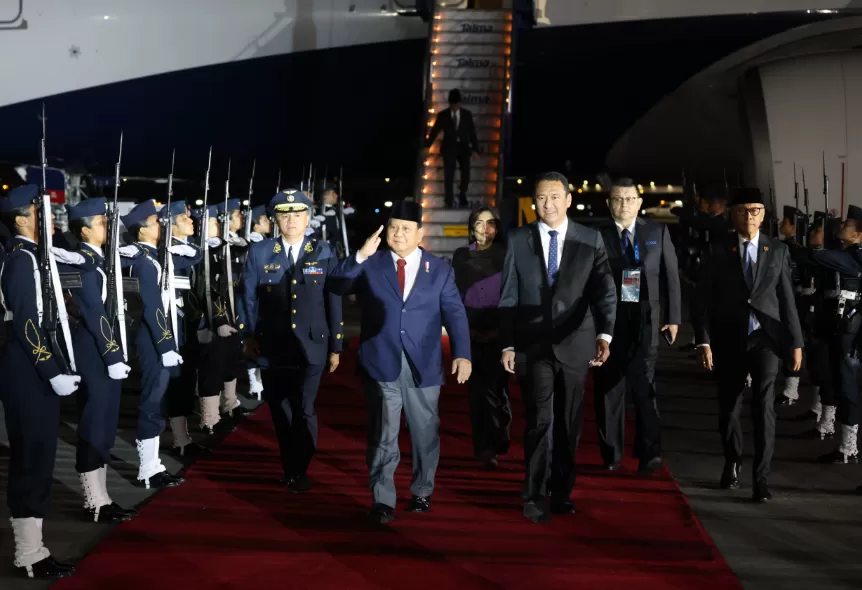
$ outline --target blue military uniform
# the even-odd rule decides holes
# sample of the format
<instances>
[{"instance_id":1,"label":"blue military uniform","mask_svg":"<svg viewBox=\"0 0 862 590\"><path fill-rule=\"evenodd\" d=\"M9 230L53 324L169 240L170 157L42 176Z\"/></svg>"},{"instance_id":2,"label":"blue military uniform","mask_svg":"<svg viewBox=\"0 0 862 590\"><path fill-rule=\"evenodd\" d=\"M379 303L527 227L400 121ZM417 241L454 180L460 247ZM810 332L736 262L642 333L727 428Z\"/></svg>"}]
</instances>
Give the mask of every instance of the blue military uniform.
<instances>
[{"instance_id":1,"label":"blue military uniform","mask_svg":"<svg viewBox=\"0 0 862 590\"><path fill-rule=\"evenodd\" d=\"M3 404L9 440L9 460L7 498L15 540L15 565L21 574L33 578L65 577L74 571L73 567L55 561L42 543L42 521L50 511L53 476L60 419L60 395L69 395L74 391L80 378L63 375L48 336L41 323L41 297L38 247L36 243L22 236L16 236L9 243L9 251L0 274L0 289L6 314L7 340L0 353L0 400ZM0 202L0 213L8 213L33 204L40 194L38 186L27 185L12 190Z\"/></svg>"},{"instance_id":2,"label":"blue military uniform","mask_svg":"<svg viewBox=\"0 0 862 590\"><path fill-rule=\"evenodd\" d=\"M79 421L77 431L76 470L80 477L85 499L84 507L96 522L117 522L129 520L135 511L125 511L111 500L106 485L107 466L111 459L110 453L117 433L122 385L121 380L128 376L130 369L124 362L124 355L119 338L119 328L108 319L104 304L107 293L107 280L104 270L104 255L101 248L80 241L78 251L83 263L73 268L81 277L81 288L71 290L73 308L77 310L78 321L73 329L72 340L78 372L82 375L82 385L78 392ZM106 199L98 198L86 200L68 209L69 221L74 222L86 218L106 215Z\"/></svg>"},{"instance_id":3,"label":"blue military uniform","mask_svg":"<svg viewBox=\"0 0 862 590\"><path fill-rule=\"evenodd\" d=\"M822 250L813 253L813 260L833 277L834 283L824 290L824 310L832 320L829 324L831 335L827 337L828 356L830 365L832 390L837 408L836 417L841 426L840 444L836 450L820 457L820 461L841 464L858 462L859 455L857 445L859 423L862 412L858 380L860 336L862 332L862 243L848 245L844 250ZM856 223L856 231L862 231L862 208L850 205L847 220Z\"/></svg>"},{"instance_id":4,"label":"blue military uniform","mask_svg":"<svg viewBox=\"0 0 862 590\"><path fill-rule=\"evenodd\" d=\"M170 379L165 396L165 412L169 420L174 440L172 451L179 456L196 455L207 452L206 448L193 442L188 432L188 417L193 415L196 402L195 387L197 376L199 350L196 334L201 312L199 303L196 299L192 290L177 290L175 291L177 315L177 328L175 336L179 352L183 358L183 364L169 368ZM195 256L186 256L172 255L175 277L185 277L192 286L196 279L198 271L195 267L203 260L203 252L200 246L173 236L171 246L191 246L195 251ZM160 217L169 216L173 222L173 217L188 212L186 201L171 201L170 212L164 207L160 212Z\"/></svg>"},{"instance_id":5,"label":"blue military uniform","mask_svg":"<svg viewBox=\"0 0 862 590\"><path fill-rule=\"evenodd\" d=\"M305 474L316 448L317 432L317 418L314 406L320 379L330 353L341 353L343 341L343 328L341 298L326 290L329 277L338 262L328 244L305 237L291 247L283 238L263 240L251 246L243 275L243 295L247 316L244 331L246 337L257 343L261 357L264 398L269 405L278 439L285 481L294 492L310 489L310 482ZM311 211L311 201L299 191L290 190L278 193L271 201L270 206L275 212Z\"/></svg>"},{"instance_id":6,"label":"blue military uniform","mask_svg":"<svg viewBox=\"0 0 862 590\"><path fill-rule=\"evenodd\" d=\"M136 256L122 258L123 268L128 268L130 275L138 280L139 294L143 308L142 316L135 340L137 357L141 371L141 392L139 401L136 440L140 463L137 481L146 487L168 487L178 485L183 480L167 473L158 456L159 438L165 426L161 405L169 382L169 369L164 363L172 364L176 363L177 346L171 327L170 317L162 302L160 290L161 267L157 248L149 244L138 242ZM137 205L121 220L127 228L138 225L157 214L153 200L149 200Z\"/></svg>"}]
</instances>

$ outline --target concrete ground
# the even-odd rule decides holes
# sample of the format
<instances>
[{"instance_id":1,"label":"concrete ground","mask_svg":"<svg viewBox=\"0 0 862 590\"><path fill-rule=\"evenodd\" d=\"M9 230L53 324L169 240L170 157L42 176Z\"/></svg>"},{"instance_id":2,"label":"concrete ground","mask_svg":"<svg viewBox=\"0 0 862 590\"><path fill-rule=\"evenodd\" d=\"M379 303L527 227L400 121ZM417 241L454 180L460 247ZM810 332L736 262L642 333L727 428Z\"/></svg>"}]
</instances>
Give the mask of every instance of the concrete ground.
<instances>
[{"instance_id":1,"label":"concrete ground","mask_svg":"<svg viewBox=\"0 0 862 590\"><path fill-rule=\"evenodd\" d=\"M779 414L776 454L770 483L776 498L768 506L751 503L750 456L747 460L740 490L732 492L720 491L717 485L723 463L718 432L717 403L714 384L694 363L692 353L662 345L657 377L660 407L664 421L663 440L666 459L696 513L747 590L862 589L862 497L852 493L856 485L862 484L862 467L855 465L825 467L814 462L818 455L831 449L834 443L798 439L793 436L812 427L812 423L789 419L804 412L810 400L810 389L802 387L802 403ZM80 517L81 496L74 466L75 413L71 400L65 405L55 475L53 515L45 521L45 541L57 558L78 561L111 531L111 526L83 522ZM135 392L129 391L124 394L121 424L109 473L109 489L115 501L127 507L147 501L152 494L131 485L136 476L134 432ZM12 578L12 541L6 505L0 502L0 587L4 590L38 590L51 584ZM9 462L5 425L0 422L0 487L4 487ZM352 310L347 313L347 337L356 333L356 313ZM163 461L173 473L182 467L177 461L163 454ZM170 445L171 435L163 435L163 449ZM679 340L684 343L691 333L683 330ZM750 454L751 440L746 442Z\"/></svg>"}]
</instances>

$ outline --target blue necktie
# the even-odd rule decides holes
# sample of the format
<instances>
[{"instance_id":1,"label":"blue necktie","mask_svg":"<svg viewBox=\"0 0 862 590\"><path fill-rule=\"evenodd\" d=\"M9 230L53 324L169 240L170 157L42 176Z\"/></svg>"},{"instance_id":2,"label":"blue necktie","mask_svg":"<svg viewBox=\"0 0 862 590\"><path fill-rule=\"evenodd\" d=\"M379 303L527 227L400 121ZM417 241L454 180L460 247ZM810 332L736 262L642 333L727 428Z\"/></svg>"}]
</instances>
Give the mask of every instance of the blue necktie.
<instances>
[{"instance_id":1,"label":"blue necktie","mask_svg":"<svg viewBox=\"0 0 862 590\"><path fill-rule=\"evenodd\" d=\"M295 263L291 247L289 247L288 250L288 257L287 272L288 274L292 274Z\"/></svg>"},{"instance_id":2,"label":"blue necktie","mask_svg":"<svg viewBox=\"0 0 862 590\"><path fill-rule=\"evenodd\" d=\"M548 277L550 286L554 286L557 278L558 270L558 243L557 239L558 233L556 230L550 230L549 233L550 238L548 262Z\"/></svg>"},{"instance_id":3,"label":"blue necktie","mask_svg":"<svg viewBox=\"0 0 862 590\"><path fill-rule=\"evenodd\" d=\"M628 265L632 265L634 262L634 254L631 243L629 239L629 233L628 229L624 229L621 233L621 248L622 252L626 259Z\"/></svg>"}]
</instances>

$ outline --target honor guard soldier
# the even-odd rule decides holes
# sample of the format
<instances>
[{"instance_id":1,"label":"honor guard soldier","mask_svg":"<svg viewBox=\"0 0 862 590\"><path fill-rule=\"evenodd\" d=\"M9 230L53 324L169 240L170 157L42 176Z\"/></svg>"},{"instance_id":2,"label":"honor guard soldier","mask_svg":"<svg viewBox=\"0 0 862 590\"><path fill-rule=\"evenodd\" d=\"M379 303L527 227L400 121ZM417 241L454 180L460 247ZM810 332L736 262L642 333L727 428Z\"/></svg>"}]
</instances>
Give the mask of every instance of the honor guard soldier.
<instances>
[{"instance_id":1,"label":"honor guard soldier","mask_svg":"<svg viewBox=\"0 0 862 590\"><path fill-rule=\"evenodd\" d=\"M131 369L125 362L117 325L112 325L105 309L105 299L108 295L103 248L107 240L106 198L86 199L76 206L67 207L70 230L80 245L75 254L81 261L69 260L65 261L76 265L81 278L81 287L69 290L79 316L72 338L77 368L83 380L78 395L79 418L77 436L76 470L79 474L85 498L84 508L96 522L118 522L129 520L136 512L122 509L109 496L106 485L107 468L117 432L123 378L127 378Z\"/></svg>"},{"instance_id":2,"label":"honor guard soldier","mask_svg":"<svg viewBox=\"0 0 862 590\"><path fill-rule=\"evenodd\" d=\"M179 353L183 358L183 364L170 368L170 379L165 396L165 407L174 439L172 451L180 457L197 456L208 452L207 448L193 441L188 430L188 417L194 414L196 399L195 395L199 353L196 333L202 313L200 302L190 290L177 290L175 294L177 310L177 331L175 335ZM174 256L174 275L188 279L193 286L200 271L196 267L203 259L203 252L199 247L189 242L189 237L194 235L194 224L185 201L171 201L170 211L160 210L160 217L170 216L172 243L172 252L185 252L188 256Z\"/></svg>"},{"instance_id":3,"label":"honor guard soldier","mask_svg":"<svg viewBox=\"0 0 862 590\"><path fill-rule=\"evenodd\" d=\"M806 340L808 340L805 325L806 310L804 298L802 294L802 270L805 265L804 261L808 251L797 238L798 217L800 213L795 207L785 206L783 210L783 217L779 227L779 233L782 241L788 248L790 259L791 278L794 289L797 310ZM800 378L799 371L792 371L785 365L783 372L785 379L784 389L780 395L776 395L775 404L787 407L793 406L799 399L798 389Z\"/></svg>"},{"instance_id":4,"label":"honor guard soldier","mask_svg":"<svg viewBox=\"0 0 862 590\"><path fill-rule=\"evenodd\" d=\"M831 316L831 335L828 340L829 358L832 369L831 382L837 408L836 417L841 426L840 444L836 450L820 457L820 461L837 464L858 463L857 439L860 416L858 373L859 363L859 334L862 327L862 307L860 303L862 287L862 208L850 204L847 217L837 236L844 245L844 250L824 250L812 253L814 261L834 277L834 283L823 291L825 312Z\"/></svg>"},{"instance_id":5,"label":"honor guard soldier","mask_svg":"<svg viewBox=\"0 0 862 590\"><path fill-rule=\"evenodd\" d=\"M182 363L171 327L171 322L168 311L164 308L160 291L161 265L159 261L158 243L161 229L154 201L148 200L135 207L121 220L132 239L136 241L133 249L121 249L123 267L128 268L131 276L137 279L143 314L135 339L137 357L141 372L141 392L139 401L136 440L139 459L138 485L148 488L174 487L184 480L167 472L159 457L159 438L165 426L161 405L170 379L169 369Z\"/></svg>"},{"instance_id":6,"label":"honor guard soldier","mask_svg":"<svg viewBox=\"0 0 862 590\"><path fill-rule=\"evenodd\" d=\"M270 203L281 238L264 240L251 246L243 277L245 307L248 316L244 328L246 356L260 361L265 400L269 405L278 439L285 484L292 493L307 492L313 485L306 472L316 449L318 429L315 401L321 376L328 363L330 373L337 368L343 343L342 303L340 297L327 291L337 260L328 244L304 236L312 213L312 201L300 191L286 190L275 195Z\"/></svg>"},{"instance_id":7,"label":"honor guard soldier","mask_svg":"<svg viewBox=\"0 0 862 590\"><path fill-rule=\"evenodd\" d=\"M262 205L251 208L250 215L252 219L251 224L251 232L249 235L249 242L254 243L260 242L269 236L272 230L271 222L267 213L267 207ZM253 361L247 361L247 367L249 383L249 394L256 395L259 400L263 392L263 388L261 380L261 370L257 363ZM243 287L241 283L237 303L241 332L247 321L247 314L245 309L244 298L242 297Z\"/></svg>"},{"instance_id":8,"label":"honor guard soldier","mask_svg":"<svg viewBox=\"0 0 862 590\"><path fill-rule=\"evenodd\" d=\"M238 330L234 326L228 310L227 285L219 251L223 244L218 216L218 206L212 205L207 207L207 225L206 232L209 256L209 276L202 270L196 290L202 293L201 298L205 309L198 330L198 340L200 347L200 367L198 373L198 394L200 398L201 427L207 434L223 434L232 431L236 428L220 416L220 393L233 386L235 400L236 377L241 370L241 352ZM199 219L204 219L202 210ZM209 298L205 295L209 289Z\"/></svg>"},{"instance_id":9,"label":"honor guard soldier","mask_svg":"<svg viewBox=\"0 0 862 590\"><path fill-rule=\"evenodd\" d=\"M230 375L231 379L225 381L223 385L220 411L223 418L228 420L241 418L253 412L243 407L236 394L237 378L242 370L242 342L236 326L241 322L237 301L240 297L239 285L247 252L248 242L238 235L242 225L241 203L239 199L229 199L226 204L222 202L218 206L220 224L228 224L227 239L230 246L230 258L232 283L229 287L226 282L227 278L226 274L219 279L224 283L221 289L226 312L233 314L228 319L232 329L230 358L224 364L231 367ZM219 257L222 267L225 263L223 259L226 249L223 244ZM220 236L225 236L224 225L220 225ZM232 289L233 295L228 297L227 288Z\"/></svg>"},{"instance_id":10,"label":"honor guard soldier","mask_svg":"<svg viewBox=\"0 0 862 590\"><path fill-rule=\"evenodd\" d=\"M55 560L42 542L42 523L49 510L60 419L60 397L72 394L78 387L81 377L62 372L48 335L42 324L42 290L37 242L40 238L35 202L40 196L39 186L26 185L11 190L5 198L0 199L0 218L13 236L9 244L10 249L0 275L0 302L6 311L7 339L0 355L0 398L3 404L9 440L9 461L7 497L15 543L14 564L18 573L26 577L43 579L66 577L74 571L74 567Z\"/></svg>"}]
</instances>

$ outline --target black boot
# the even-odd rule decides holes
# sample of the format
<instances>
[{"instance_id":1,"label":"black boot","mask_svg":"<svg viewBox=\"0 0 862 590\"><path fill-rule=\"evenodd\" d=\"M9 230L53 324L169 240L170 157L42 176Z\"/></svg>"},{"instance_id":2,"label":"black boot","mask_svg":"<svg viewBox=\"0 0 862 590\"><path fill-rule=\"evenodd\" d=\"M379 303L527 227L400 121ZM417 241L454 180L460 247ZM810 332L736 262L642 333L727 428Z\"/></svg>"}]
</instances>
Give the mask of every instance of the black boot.
<instances>
[{"instance_id":1,"label":"black boot","mask_svg":"<svg viewBox=\"0 0 862 590\"><path fill-rule=\"evenodd\" d=\"M68 577L74 573L75 569L73 565L63 563L56 560L50 556L30 566L16 568L16 572L23 577L33 579L55 579Z\"/></svg>"}]
</instances>

